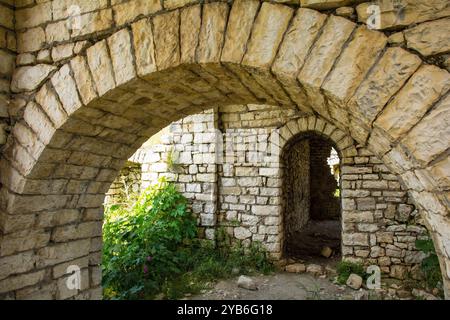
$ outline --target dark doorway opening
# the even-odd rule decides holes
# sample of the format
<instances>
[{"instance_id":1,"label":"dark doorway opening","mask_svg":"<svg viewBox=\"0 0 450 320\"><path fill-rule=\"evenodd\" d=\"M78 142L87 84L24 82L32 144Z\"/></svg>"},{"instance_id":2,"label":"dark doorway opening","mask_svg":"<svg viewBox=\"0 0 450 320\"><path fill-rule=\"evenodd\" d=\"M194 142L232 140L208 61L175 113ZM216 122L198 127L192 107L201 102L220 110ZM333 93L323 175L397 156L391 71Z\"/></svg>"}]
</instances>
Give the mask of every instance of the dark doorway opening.
<instances>
[{"instance_id":1,"label":"dark doorway opening","mask_svg":"<svg viewBox=\"0 0 450 320\"><path fill-rule=\"evenodd\" d=\"M340 165L340 160L333 143L326 137L311 133L297 137L288 143L282 153L283 178L284 239L284 255L288 258L307 260L320 257L332 258L339 258L341 250L341 219L339 169Z\"/></svg>"}]
</instances>

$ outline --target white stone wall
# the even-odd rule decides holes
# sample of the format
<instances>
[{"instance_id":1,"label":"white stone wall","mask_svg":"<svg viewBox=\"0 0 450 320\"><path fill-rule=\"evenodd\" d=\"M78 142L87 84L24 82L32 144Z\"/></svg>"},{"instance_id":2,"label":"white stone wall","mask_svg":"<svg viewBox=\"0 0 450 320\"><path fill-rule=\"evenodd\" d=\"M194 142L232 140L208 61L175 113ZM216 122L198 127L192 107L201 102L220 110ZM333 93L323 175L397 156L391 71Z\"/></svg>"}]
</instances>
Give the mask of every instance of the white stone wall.
<instances>
[{"instance_id":1,"label":"white stone wall","mask_svg":"<svg viewBox=\"0 0 450 320\"><path fill-rule=\"evenodd\" d=\"M402 189L397 176L389 172L384 163L366 149L359 146L343 132L315 117L306 117L295 109L284 109L279 107L246 105L222 107L218 110L214 109L173 123L151 139L132 157L132 161L142 163L142 186L146 186L163 176L176 183L180 191L191 200L193 211L199 215L199 225L207 238L213 239L215 227L223 226L232 239L248 244L252 241L260 241L276 260L283 256L283 220L284 206L282 185L284 172L281 160L283 147L292 137L305 132L314 132L328 137L334 141L341 156L341 174L342 254L345 259L380 266L383 272L395 278L404 278L424 256L415 249L415 240L428 237L426 229L420 222L420 217L411 202L406 191ZM168 154L172 154L174 166L169 169L167 161Z\"/></svg>"},{"instance_id":2,"label":"white stone wall","mask_svg":"<svg viewBox=\"0 0 450 320\"><path fill-rule=\"evenodd\" d=\"M214 233L217 215L217 172L216 157L217 113L211 109L200 114L187 117L172 124L153 137L134 154L131 160L142 164L142 189L146 188L163 176L176 183L178 188L190 201L193 212L198 215L201 233L208 239L214 239Z\"/></svg>"}]
</instances>

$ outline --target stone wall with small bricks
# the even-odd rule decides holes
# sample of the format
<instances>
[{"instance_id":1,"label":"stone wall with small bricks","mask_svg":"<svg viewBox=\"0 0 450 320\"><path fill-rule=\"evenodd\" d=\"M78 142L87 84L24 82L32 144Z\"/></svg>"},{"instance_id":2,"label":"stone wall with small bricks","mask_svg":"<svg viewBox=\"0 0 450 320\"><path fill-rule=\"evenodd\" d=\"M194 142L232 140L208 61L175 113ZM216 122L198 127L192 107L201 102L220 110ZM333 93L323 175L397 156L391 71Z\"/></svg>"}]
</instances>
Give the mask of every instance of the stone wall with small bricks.
<instances>
[{"instance_id":1,"label":"stone wall with small bricks","mask_svg":"<svg viewBox=\"0 0 450 320\"><path fill-rule=\"evenodd\" d=\"M6 24L6 46L0 47L3 87L10 82L11 100L6 102L8 89L2 89L0 122L2 142L0 168L0 296L16 299L43 297L60 299L77 298L85 299L101 297L101 241L102 207L107 190L127 159L151 136L172 122L215 106L240 105L276 105L323 117L381 159L399 178L423 214L439 255L446 296L450 297L449 143L450 131L448 123L450 78L448 70L450 3L446 0L385 0L381 1L337 0L260 1L256 0L212 1L182 0L54 0L18 0L14 2L1 0L0 25ZM80 266L83 277L83 290L70 290L64 285L67 275L60 270L72 262ZM259 115L253 114L244 122L257 124Z\"/></svg>"},{"instance_id":2,"label":"stone wall with small bricks","mask_svg":"<svg viewBox=\"0 0 450 320\"><path fill-rule=\"evenodd\" d=\"M192 212L198 217L199 233L200 237L212 240L215 238L215 229L217 217L217 184L216 137L218 137L217 126L217 113L212 109L199 114L190 116L173 123L143 145L129 160L142 164L142 179L141 184L143 189L156 182L163 176L169 181L175 182L179 191L183 193L185 197L189 199Z\"/></svg>"},{"instance_id":3,"label":"stone wall with small bricks","mask_svg":"<svg viewBox=\"0 0 450 320\"><path fill-rule=\"evenodd\" d=\"M137 195L141 193L142 175L142 169L140 164L134 162L128 161L124 167L120 171L117 177L111 185L107 193L106 192L105 203L106 205L110 205L123 203L134 200Z\"/></svg>"},{"instance_id":4,"label":"stone wall with small bricks","mask_svg":"<svg viewBox=\"0 0 450 320\"><path fill-rule=\"evenodd\" d=\"M283 241L286 222L298 232L310 218L310 208L317 199L309 198L315 179L309 176L309 161L317 162L319 158L313 149L323 153L318 137L332 140L341 156L340 176L341 200L338 209L342 223L342 254L344 259L369 265L374 264L379 266L386 275L404 280L407 276L419 277L418 266L425 255L416 249L415 240L428 238L428 233L406 191L402 188L397 175L391 173L379 158L360 146L338 129L322 119L303 115L298 111L269 106L233 105L191 116L176 122L164 129L156 141L152 138L131 159L142 163L142 185L156 182L159 177L164 176L175 182L181 192L190 200L195 213L199 215L199 225L209 239L214 239L214 233L217 227L224 227L233 240L247 245L251 242L261 242L276 260L283 258ZM294 153L296 166L285 172L287 161L279 161L292 151L292 142L303 138L300 142L313 138L315 142L301 145L302 149ZM299 158L307 162L307 171L296 174L291 170L297 170ZM301 195L308 198L291 207L294 199ZM261 126L253 129L248 119L258 120ZM167 157L173 157L172 169L167 166ZM332 150L328 143L324 160ZM328 168L331 179L335 181Z\"/></svg>"}]
</instances>

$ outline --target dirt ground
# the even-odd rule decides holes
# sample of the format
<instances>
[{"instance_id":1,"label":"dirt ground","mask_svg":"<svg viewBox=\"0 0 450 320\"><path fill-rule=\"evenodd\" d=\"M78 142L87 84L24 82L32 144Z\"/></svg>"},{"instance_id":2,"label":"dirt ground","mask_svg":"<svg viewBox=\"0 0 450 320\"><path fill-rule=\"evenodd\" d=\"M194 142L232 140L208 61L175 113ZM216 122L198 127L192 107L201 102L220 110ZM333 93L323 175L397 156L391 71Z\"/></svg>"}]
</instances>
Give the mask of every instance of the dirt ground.
<instances>
[{"instance_id":1,"label":"dirt ground","mask_svg":"<svg viewBox=\"0 0 450 320\"><path fill-rule=\"evenodd\" d=\"M279 272L271 275L250 276L256 283L259 290L253 291L237 287L238 277L218 282L213 289L198 295L186 298L192 300L349 300L360 299L361 291L357 291L344 286L338 286L326 278L315 277L306 273L299 274L283 272Z\"/></svg>"}]
</instances>

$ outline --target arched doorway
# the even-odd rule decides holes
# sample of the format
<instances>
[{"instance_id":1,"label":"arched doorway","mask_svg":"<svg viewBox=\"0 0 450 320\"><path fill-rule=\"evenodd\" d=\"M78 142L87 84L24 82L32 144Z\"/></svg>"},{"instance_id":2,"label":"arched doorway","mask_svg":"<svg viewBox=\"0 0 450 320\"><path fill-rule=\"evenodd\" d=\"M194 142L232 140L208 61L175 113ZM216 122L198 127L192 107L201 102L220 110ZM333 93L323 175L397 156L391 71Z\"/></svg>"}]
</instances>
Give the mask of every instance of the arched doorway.
<instances>
[{"instance_id":1,"label":"arched doorway","mask_svg":"<svg viewBox=\"0 0 450 320\"><path fill-rule=\"evenodd\" d=\"M324 256L328 258L332 256L339 257L341 250L341 218L339 172L340 161L334 143L324 136L314 133L308 133L295 137L286 144L281 156L283 172L283 184L284 244L284 255L288 258L310 259Z\"/></svg>"},{"instance_id":2,"label":"arched doorway","mask_svg":"<svg viewBox=\"0 0 450 320\"><path fill-rule=\"evenodd\" d=\"M84 257L87 282L83 298L97 297L100 291L101 206L109 186L125 162L149 137L171 122L212 105L229 105L238 103L268 103L281 106L292 105L309 114L318 113L380 157L402 181L425 216L440 255L447 297L450 286L450 240L448 211L448 140L448 72L435 66L422 64L419 57L399 48L386 48L387 40L384 34L351 24L345 35L337 31L346 23L313 10L301 8L296 10L286 5L255 1L250 11L244 8L249 1L234 1L231 7L225 2L199 4L140 18L94 44L57 69L31 98L23 112L24 116L12 128L0 162L2 188L0 194L0 258L3 264L1 294L13 298L20 297L19 291L27 287L49 286L49 297L64 299L64 290L57 287L66 280L62 274L51 275L54 267ZM324 25L329 32L311 32L311 26ZM323 50L324 54L308 55Z\"/></svg>"}]
</instances>

